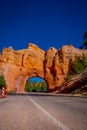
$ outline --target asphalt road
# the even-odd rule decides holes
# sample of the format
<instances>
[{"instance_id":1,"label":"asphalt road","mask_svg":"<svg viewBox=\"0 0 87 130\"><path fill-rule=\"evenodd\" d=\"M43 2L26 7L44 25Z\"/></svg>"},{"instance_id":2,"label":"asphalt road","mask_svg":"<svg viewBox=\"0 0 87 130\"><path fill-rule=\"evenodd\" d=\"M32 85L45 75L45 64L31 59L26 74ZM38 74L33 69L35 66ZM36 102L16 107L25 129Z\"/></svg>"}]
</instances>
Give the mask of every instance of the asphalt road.
<instances>
[{"instance_id":1,"label":"asphalt road","mask_svg":"<svg viewBox=\"0 0 87 130\"><path fill-rule=\"evenodd\" d=\"M7 96L6 98L2 99L0 99L0 130L87 130L87 98L74 97L58 96L39 95L39 94L34 95L30 94L31 95L25 95Z\"/></svg>"}]
</instances>

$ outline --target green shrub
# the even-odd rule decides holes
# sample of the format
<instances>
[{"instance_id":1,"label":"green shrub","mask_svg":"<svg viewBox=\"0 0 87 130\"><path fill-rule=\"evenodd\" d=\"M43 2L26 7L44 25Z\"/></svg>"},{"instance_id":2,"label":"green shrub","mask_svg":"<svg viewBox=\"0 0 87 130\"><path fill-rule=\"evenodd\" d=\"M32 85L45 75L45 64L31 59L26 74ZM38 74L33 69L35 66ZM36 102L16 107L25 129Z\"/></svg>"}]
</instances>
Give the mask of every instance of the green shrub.
<instances>
[{"instance_id":1,"label":"green shrub","mask_svg":"<svg viewBox=\"0 0 87 130\"><path fill-rule=\"evenodd\" d=\"M45 82L31 82L28 80L27 79L25 87L25 91L30 92L47 92L47 83Z\"/></svg>"},{"instance_id":2,"label":"green shrub","mask_svg":"<svg viewBox=\"0 0 87 130\"><path fill-rule=\"evenodd\" d=\"M82 58L82 62L85 69L87 66L87 57L83 54Z\"/></svg>"},{"instance_id":3,"label":"green shrub","mask_svg":"<svg viewBox=\"0 0 87 130\"><path fill-rule=\"evenodd\" d=\"M31 85L29 80L27 80L26 83L25 87L25 91L30 92L32 91Z\"/></svg>"},{"instance_id":4,"label":"green shrub","mask_svg":"<svg viewBox=\"0 0 87 130\"><path fill-rule=\"evenodd\" d=\"M0 78L0 88L1 90L3 85L4 86L6 87L6 82L3 75L1 75Z\"/></svg>"},{"instance_id":5,"label":"green shrub","mask_svg":"<svg viewBox=\"0 0 87 130\"><path fill-rule=\"evenodd\" d=\"M72 76L69 74L68 73L66 80L70 81L68 80L70 80Z\"/></svg>"},{"instance_id":6,"label":"green shrub","mask_svg":"<svg viewBox=\"0 0 87 130\"><path fill-rule=\"evenodd\" d=\"M78 59L80 58L76 56L75 61L73 66L74 72L78 74L82 72L85 68L85 67L82 60Z\"/></svg>"}]
</instances>

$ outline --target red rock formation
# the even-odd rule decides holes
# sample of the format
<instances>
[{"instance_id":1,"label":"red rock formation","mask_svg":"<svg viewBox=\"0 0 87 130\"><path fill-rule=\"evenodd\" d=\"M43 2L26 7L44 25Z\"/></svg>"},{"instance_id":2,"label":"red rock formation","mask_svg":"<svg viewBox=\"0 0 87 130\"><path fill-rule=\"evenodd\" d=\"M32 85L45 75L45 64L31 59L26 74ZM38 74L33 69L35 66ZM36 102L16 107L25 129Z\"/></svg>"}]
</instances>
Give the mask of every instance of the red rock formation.
<instances>
[{"instance_id":1,"label":"red rock formation","mask_svg":"<svg viewBox=\"0 0 87 130\"><path fill-rule=\"evenodd\" d=\"M76 93L80 93L85 94L87 95L87 70L83 71L82 73L78 74L75 75L70 78L71 79L65 82L64 83L61 87L56 90L55 93L58 93L56 94L61 93L74 93L72 94Z\"/></svg>"},{"instance_id":2,"label":"red rock formation","mask_svg":"<svg viewBox=\"0 0 87 130\"><path fill-rule=\"evenodd\" d=\"M79 56L83 55L83 52L87 57L87 50L82 50L74 48L72 45L67 45L62 47L61 49L57 50L55 48L51 48L46 52L45 52L39 48L39 47L34 44L30 43L29 45L28 43L28 49L14 51L12 47L6 48L5 47L0 55L0 75L2 75L3 74L6 80L8 91L18 90L17 91L17 92L21 92L24 91L26 81L28 78L35 77L37 76L42 78L47 82L48 86L48 90L51 91L52 89L52 91L61 86L64 82L68 72L70 63L73 63L75 59L75 55Z\"/></svg>"}]
</instances>

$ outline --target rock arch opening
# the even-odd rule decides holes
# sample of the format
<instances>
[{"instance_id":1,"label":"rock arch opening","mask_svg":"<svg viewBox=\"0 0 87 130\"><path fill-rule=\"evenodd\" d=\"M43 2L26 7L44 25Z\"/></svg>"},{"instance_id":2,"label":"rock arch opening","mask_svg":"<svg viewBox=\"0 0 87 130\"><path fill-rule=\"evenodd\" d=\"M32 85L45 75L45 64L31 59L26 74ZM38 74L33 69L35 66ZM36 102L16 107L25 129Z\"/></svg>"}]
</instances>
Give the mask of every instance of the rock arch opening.
<instances>
[{"instance_id":1,"label":"rock arch opening","mask_svg":"<svg viewBox=\"0 0 87 130\"><path fill-rule=\"evenodd\" d=\"M48 87L46 82L43 78L37 77L31 77L33 78L29 78L26 80L25 87L25 91L28 92L45 92L43 93L48 92Z\"/></svg>"}]
</instances>

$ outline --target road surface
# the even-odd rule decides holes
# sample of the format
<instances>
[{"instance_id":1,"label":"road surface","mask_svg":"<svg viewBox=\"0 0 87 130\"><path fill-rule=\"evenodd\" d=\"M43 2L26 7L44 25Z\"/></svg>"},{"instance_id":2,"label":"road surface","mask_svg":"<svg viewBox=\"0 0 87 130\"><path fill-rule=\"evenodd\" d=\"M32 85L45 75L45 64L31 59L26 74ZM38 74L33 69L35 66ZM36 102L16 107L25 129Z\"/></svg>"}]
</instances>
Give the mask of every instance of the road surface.
<instances>
[{"instance_id":1,"label":"road surface","mask_svg":"<svg viewBox=\"0 0 87 130\"><path fill-rule=\"evenodd\" d=\"M21 95L7 96L6 98L0 99L0 130L87 130L87 98L74 97L58 96L53 96L37 94L36 95L32 94L28 95Z\"/></svg>"}]
</instances>

